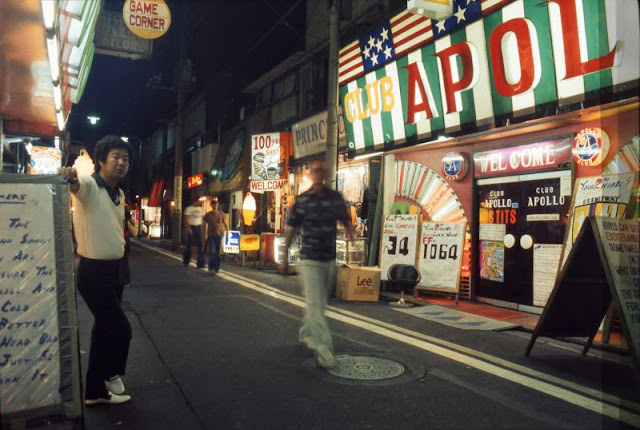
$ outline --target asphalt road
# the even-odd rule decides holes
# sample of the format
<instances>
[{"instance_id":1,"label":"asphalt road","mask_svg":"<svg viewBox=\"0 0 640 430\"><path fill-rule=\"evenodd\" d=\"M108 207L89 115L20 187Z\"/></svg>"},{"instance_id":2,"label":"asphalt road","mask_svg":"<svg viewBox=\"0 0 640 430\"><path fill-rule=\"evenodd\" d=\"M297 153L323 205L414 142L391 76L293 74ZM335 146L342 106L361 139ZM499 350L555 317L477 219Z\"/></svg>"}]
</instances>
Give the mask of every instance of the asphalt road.
<instances>
[{"instance_id":1,"label":"asphalt road","mask_svg":"<svg viewBox=\"0 0 640 430\"><path fill-rule=\"evenodd\" d=\"M389 379L359 380L336 376L316 367L312 355L297 340L297 332L303 311L299 276L282 277L274 272L224 262L219 277L181 265L178 258L135 245L132 252L133 284L125 290L124 306L134 331L125 383L133 399L129 404L86 408L84 420L87 429L181 429L623 429L640 427L640 375L627 357L592 349L584 358L579 345L542 338L538 339L530 357L523 356L531 334L516 330L496 332L454 329L395 311L384 303L360 303L331 301L328 313L336 350L343 364L363 356L356 373L365 375L370 364L383 366L373 373L376 377L401 370L404 374ZM80 300L81 352L85 370L92 317Z\"/></svg>"}]
</instances>

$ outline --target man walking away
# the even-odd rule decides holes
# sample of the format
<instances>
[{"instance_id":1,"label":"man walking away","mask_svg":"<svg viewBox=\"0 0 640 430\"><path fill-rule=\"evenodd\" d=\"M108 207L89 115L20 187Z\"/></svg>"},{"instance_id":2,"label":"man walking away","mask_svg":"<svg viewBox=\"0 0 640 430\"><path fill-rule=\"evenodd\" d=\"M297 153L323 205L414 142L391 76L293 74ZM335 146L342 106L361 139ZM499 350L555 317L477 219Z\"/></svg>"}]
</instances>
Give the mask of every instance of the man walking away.
<instances>
[{"instance_id":1,"label":"man walking away","mask_svg":"<svg viewBox=\"0 0 640 430\"><path fill-rule=\"evenodd\" d=\"M191 205L184 209L184 223L187 234L187 244L183 256L183 265L187 267L191 259L192 247L197 247L197 269L204 267L204 256L202 222L203 222L204 212L199 199L194 199L191 204Z\"/></svg>"},{"instance_id":2,"label":"man walking away","mask_svg":"<svg viewBox=\"0 0 640 430\"><path fill-rule=\"evenodd\" d=\"M299 333L299 340L315 353L319 365L324 368L331 368L337 364L333 354L333 343L327 322L324 315L328 294L336 283L336 240L337 220L342 223L350 240L356 237L344 199L340 193L330 189L325 184L327 173L324 162L315 159L311 164L311 175L313 183L309 190L297 197L294 205L288 215L284 249L279 270L281 274L288 275L288 249L297 230L302 228L302 245L300 253L300 262L306 307Z\"/></svg>"},{"instance_id":3,"label":"man walking away","mask_svg":"<svg viewBox=\"0 0 640 430\"><path fill-rule=\"evenodd\" d=\"M208 253L208 264L209 272L218 273L220 266L220 249L222 236L228 228L225 218L225 214L219 209L219 201L215 197L211 203L211 210L204 216L204 237L206 237L206 249Z\"/></svg>"},{"instance_id":4,"label":"man walking away","mask_svg":"<svg viewBox=\"0 0 640 430\"><path fill-rule=\"evenodd\" d=\"M118 137L109 135L96 142L95 150L96 174L79 177L74 167L61 168L59 174L69 182L71 191L75 196L73 219L74 233L78 247L77 252L80 257L77 269L77 288L94 317L84 399L85 405L108 404L117 404L129 401L132 397L126 393L123 381L132 333L130 324L121 307L125 275L122 271L125 248L124 226L125 218L125 195L117 185L127 174L132 153L131 146Z\"/></svg>"}]
</instances>

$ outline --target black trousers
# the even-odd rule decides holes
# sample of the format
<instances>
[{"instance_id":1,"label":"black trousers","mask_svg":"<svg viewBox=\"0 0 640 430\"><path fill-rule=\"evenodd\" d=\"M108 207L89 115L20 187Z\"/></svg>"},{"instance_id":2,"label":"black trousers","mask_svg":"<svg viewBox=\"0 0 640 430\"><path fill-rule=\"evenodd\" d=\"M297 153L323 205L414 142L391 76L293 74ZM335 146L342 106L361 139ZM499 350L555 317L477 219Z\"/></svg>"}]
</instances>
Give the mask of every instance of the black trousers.
<instances>
[{"instance_id":1,"label":"black trousers","mask_svg":"<svg viewBox=\"0 0 640 430\"><path fill-rule=\"evenodd\" d=\"M94 316L94 324L92 330L90 351L85 390L85 398L106 398L108 394L103 381L115 375L124 375L132 333L130 324L121 307L123 288L120 271L121 265L121 260L97 260L81 257L77 270L77 282L78 290Z\"/></svg>"}]
</instances>

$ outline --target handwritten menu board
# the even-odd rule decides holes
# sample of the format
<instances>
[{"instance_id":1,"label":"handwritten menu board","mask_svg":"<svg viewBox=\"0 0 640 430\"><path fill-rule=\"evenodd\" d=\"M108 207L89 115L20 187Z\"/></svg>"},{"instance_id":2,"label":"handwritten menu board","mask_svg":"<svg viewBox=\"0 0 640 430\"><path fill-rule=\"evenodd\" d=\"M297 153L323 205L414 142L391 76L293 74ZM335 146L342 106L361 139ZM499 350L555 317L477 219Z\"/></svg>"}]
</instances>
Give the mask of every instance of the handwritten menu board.
<instances>
[{"instance_id":1,"label":"handwritten menu board","mask_svg":"<svg viewBox=\"0 0 640 430\"><path fill-rule=\"evenodd\" d=\"M424 222L422 225L420 251L418 258L421 277L419 288L447 291L458 292L461 265L462 261L466 223L450 223Z\"/></svg>"},{"instance_id":2,"label":"handwritten menu board","mask_svg":"<svg viewBox=\"0 0 640 430\"><path fill-rule=\"evenodd\" d=\"M640 355L640 221L636 220L601 217L594 217L608 268L608 275L613 291L613 297L624 323L623 326L627 332L627 337L630 341L629 345L637 362Z\"/></svg>"},{"instance_id":3,"label":"handwritten menu board","mask_svg":"<svg viewBox=\"0 0 640 430\"><path fill-rule=\"evenodd\" d=\"M598 216L623 218L631 197L632 188L635 174L631 173L612 174L599 176L576 178L567 236L565 240L562 260L564 264L584 220L591 216Z\"/></svg>"},{"instance_id":4,"label":"handwritten menu board","mask_svg":"<svg viewBox=\"0 0 640 430\"><path fill-rule=\"evenodd\" d=\"M37 415L29 411L59 405L77 396L79 385L77 375L77 328L73 290L73 263L68 214L68 187L59 183L39 183L19 175L0 175L0 411L3 417L24 413L31 417ZM49 177L43 181L57 182ZM70 334L75 325L75 336ZM74 410L79 410L79 399ZM15 182L22 177L23 183Z\"/></svg>"},{"instance_id":5,"label":"handwritten menu board","mask_svg":"<svg viewBox=\"0 0 640 430\"><path fill-rule=\"evenodd\" d=\"M397 264L415 265L416 261L418 226L418 215L388 215L385 219L383 227L380 262L381 270L381 280L388 280L388 270L392 265Z\"/></svg>"}]
</instances>

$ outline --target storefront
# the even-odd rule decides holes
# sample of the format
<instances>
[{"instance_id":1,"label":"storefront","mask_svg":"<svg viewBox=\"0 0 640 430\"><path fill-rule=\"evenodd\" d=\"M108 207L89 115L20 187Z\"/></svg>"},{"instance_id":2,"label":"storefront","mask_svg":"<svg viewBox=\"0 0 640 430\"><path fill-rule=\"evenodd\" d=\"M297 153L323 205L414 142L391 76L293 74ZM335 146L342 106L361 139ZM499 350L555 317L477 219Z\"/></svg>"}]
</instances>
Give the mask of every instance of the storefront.
<instances>
[{"instance_id":1,"label":"storefront","mask_svg":"<svg viewBox=\"0 0 640 430\"><path fill-rule=\"evenodd\" d=\"M420 221L467 223L466 253L461 270L461 295L507 307L536 311L545 304L557 271L571 213L571 202L576 192L575 179L626 169L637 174L633 194L637 195L638 150L628 149L638 132L638 6L634 2L612 5L608 2L554 1L541 6L521 1L457 3L464 18L454 16L438 21L403 12L370 33L371 39L379 38L381 48L368 46L367 37L347 45L340 51L340 95L349 144L358 155L384 150L384 217L393 214L416 214ZM403 38L403 32L411 26L421 28L426 37ZM423 255L415 251L415 265L420 266ZM585 163L580 157L585 154L593 159ZM587 153L601 149L600 157ZM387 46L394 55L384 55Z\"/></svg>"}]
</instances>

